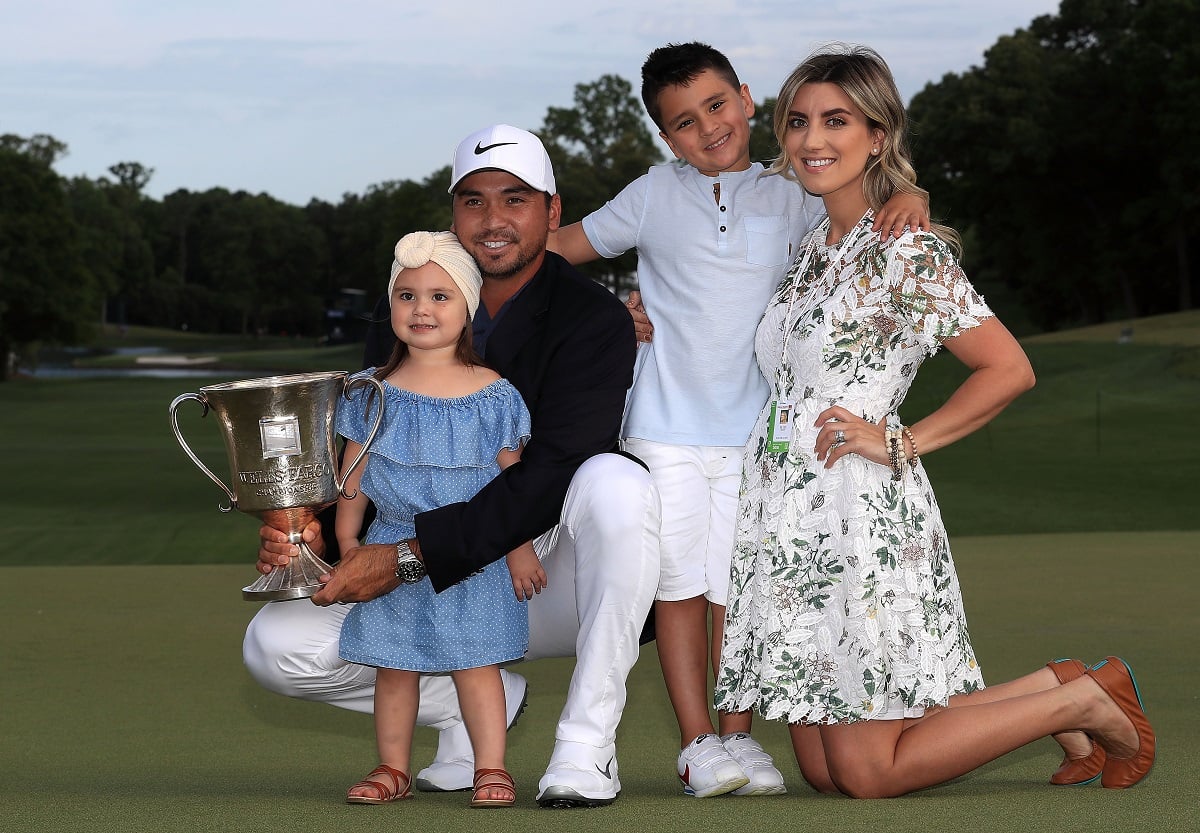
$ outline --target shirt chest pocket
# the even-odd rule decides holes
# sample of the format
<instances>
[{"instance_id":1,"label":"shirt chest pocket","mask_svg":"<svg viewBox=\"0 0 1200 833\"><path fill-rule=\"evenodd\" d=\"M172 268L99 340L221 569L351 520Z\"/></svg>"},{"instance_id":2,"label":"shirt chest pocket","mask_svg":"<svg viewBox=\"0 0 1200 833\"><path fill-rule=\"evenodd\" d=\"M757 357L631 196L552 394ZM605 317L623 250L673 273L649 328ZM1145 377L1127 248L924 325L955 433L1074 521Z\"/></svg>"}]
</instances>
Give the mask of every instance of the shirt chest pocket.
<instances>
[{"instance_id":1,"label":"shirt chest pocket","mask_svg":"<svg viewBox=\"0 0 1200 833\"><path fill-rule=\"evenodd\" d=\"M771 216L745 217L744 222L747 244L747 261L753 264L770 267L776 267L786 265L790 258L787 216Z\"/></svg>"}]
</instances>

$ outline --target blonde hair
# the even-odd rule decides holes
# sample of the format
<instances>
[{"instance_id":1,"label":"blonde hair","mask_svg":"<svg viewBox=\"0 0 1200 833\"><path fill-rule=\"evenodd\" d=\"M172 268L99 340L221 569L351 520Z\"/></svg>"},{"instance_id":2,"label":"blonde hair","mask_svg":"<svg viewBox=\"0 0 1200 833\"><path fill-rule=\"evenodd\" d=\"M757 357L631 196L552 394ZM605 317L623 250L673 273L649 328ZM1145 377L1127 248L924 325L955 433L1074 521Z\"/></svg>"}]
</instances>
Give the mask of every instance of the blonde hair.
<instances>
[{"instance_id":1,"label":"blonde hair","mask_svg":"<svg viewBox=\"0 0 1200 833\"><path fill-rule=\"evenodd\" d=\"M928 201L928 193L918 186L909 148L907 115L890 69L880 55L868 47L834 43L811 55L790 74L781 87L773 115L773 128L779 147L783 149L790 106L800 88L807 84L828 83L836 85L866 116L869 128L882 130L885 135L879 154L869 157L863 184L864 196L872 209L878 211L897 191L920 196ZM931 222L932 232L957 251L961 252L961 240L955 229ZM782 150L767 171L797 181L786 152Z\"/></svg>"}]
</instances>

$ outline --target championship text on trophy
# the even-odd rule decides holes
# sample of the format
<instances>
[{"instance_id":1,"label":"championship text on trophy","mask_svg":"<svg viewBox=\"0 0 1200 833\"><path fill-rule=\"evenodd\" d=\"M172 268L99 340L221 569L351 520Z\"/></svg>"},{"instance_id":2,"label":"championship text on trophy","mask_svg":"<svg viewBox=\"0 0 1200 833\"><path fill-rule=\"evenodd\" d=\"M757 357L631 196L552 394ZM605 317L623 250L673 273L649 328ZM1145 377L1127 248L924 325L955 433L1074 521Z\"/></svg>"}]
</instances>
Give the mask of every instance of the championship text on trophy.
<instances>
[{"instance_id":1,"label":"championship text on trophy","mask_svg":"<svg viewBox=\"0 0 1200 833\"><path fill-rule=\"evenodd\" d=\"M301 532L320 510L334 503L345 491L345 481L366 455L382 420L384 392L377 379L365 377L348 382L345 372L323 372L252 379L202 387L199 392L180 395L169 406L170 421L177 441L194 464L229 496L230 506L220 508L224 513L236 509L258 517L266 524L289 534L290 541L298 546L300 554L243 589L243 598L252 602L306 598L320 591L319 576L331 570L301 539ZM380 407L361 451L338 478L334 424L338 398L363 385L374 386ZM188 399L202 403L204 416L211 409L218 417L235 488L231 489L198 458L183 437L178 424L177 408Z\"/></svg>"}]
</instances>

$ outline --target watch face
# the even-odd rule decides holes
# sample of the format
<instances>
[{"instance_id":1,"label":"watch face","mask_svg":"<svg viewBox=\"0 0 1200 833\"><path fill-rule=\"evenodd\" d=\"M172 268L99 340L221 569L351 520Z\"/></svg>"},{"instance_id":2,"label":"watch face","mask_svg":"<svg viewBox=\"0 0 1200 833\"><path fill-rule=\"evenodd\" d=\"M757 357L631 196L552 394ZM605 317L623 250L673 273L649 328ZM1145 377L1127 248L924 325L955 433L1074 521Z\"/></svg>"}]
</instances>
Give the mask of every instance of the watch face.
<instances>
[{"instance_id":1,"label":"watch face","mask_svg":"<svg viewBox=\"0 0 1200 833\"><path fill-rule=\"evenodd\" d=\"M423 565L414 558L399 563L397 566L396 576L405 584L411 584L419 582L426 575L426 571Z\"/></svg>"}]
</instances>

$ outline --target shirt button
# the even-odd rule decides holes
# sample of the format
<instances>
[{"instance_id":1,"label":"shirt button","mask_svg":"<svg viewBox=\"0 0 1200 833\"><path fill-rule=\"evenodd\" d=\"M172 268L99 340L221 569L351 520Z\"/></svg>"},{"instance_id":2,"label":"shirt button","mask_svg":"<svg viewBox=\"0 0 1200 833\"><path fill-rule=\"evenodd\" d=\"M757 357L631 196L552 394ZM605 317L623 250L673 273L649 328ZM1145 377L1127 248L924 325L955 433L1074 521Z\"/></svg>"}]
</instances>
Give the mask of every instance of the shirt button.
<instances>
[{"instance_id":1,"label":"shirt button","mask_svg":"<svg viewBox=\"0 0 1200 833\"><path fill-rule=\"evenodd\" d=\"M726 226L723 225L719 227L721 232L726 232Z\"/></svg>"}]
</instances>

